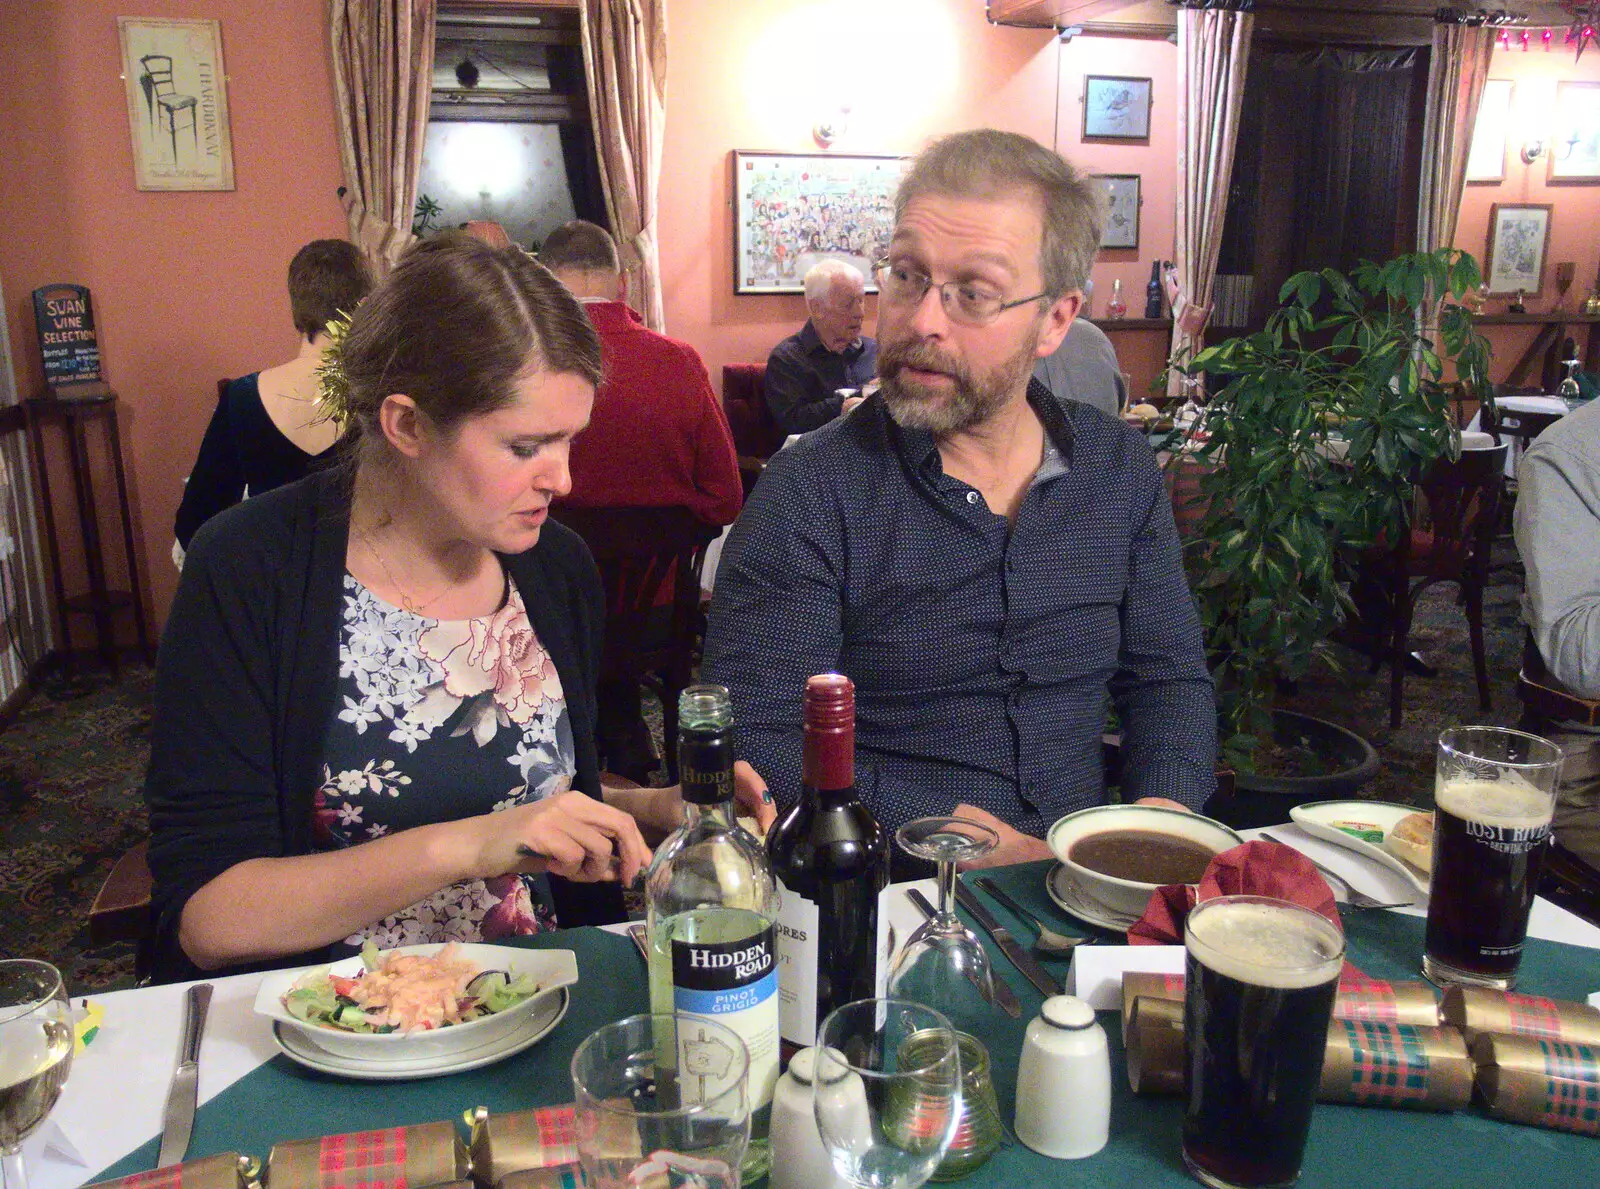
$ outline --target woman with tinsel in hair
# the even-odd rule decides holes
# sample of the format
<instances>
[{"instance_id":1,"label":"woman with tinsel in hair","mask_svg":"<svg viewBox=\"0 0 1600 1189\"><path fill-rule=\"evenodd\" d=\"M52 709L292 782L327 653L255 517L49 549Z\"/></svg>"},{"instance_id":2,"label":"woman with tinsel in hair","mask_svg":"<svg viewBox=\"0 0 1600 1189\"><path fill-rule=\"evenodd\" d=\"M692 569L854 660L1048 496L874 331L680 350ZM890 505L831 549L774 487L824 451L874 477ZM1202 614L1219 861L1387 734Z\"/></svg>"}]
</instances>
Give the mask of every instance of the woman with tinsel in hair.
<instances>
[{"instance_id":1,"label":"woman with tinsel in hair","mask_svg":"<svg viewBox=\"0 0 1600 1189\"><path fill-rule=\"evenodd\" d=\"M145 790L152 823L154 973L170 979L205 970L319 961L374 940L380 947L447 940L477 941L622 918L621 889L650 859L639 825L670 830L682 813L679 789L602 789L593 735L604 604L597 570L579 537L548 518L550 502L568 491L567 448L587 423L601 368L600 343L581 306L545 268L516 248L495 249L464 235L442 235L414 246L345 324L336 324L322 386L325 403L353 437L348 464L247 501L210 520L194 537L161 646L151 763ZM758 777L741 764L738 798L764 827L774 814Z\"/></svg>"}]
</instances>

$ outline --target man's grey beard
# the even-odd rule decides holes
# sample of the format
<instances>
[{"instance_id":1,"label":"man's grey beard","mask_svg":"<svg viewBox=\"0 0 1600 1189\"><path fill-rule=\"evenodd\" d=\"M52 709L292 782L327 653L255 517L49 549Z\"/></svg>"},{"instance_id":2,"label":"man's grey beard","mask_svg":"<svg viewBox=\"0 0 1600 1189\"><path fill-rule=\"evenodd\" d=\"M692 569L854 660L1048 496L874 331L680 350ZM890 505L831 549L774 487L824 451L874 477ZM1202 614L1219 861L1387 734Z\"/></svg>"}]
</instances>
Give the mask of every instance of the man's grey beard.
<instances>
[{"instance_id":1,"label":"man's grey beard","mask_svg":"<svg viewBox=\"0 0 1600 1189\"><path fill-rule=\"evenodd\" d=\"M983 424L1004 407L1032 373L1040 330L1036 325L1018 352L980 377L920 340L903 346L880 347L879 370L882 377L880 391L888 413L902 428L926 430L938 438L946 438ZM903 380L899 372L904 366L946 373L955 381L950 389L928 390Z\"/></svg>"}]
</instances>

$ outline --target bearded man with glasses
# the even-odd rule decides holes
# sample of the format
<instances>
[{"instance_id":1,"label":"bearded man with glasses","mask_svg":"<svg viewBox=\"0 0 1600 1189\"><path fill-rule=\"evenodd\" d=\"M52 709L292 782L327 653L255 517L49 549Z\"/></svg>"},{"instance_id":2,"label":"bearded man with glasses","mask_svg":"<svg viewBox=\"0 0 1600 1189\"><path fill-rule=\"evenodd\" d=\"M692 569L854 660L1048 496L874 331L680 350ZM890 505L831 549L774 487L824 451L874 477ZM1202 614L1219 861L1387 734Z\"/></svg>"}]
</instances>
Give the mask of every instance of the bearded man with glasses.
<instances>
[{"instance_id":1,"label":"bearded man with glasses","mask_svg":"<svg viewBox=\"0 0 1600 1189\"><path fill-rule=\"evenodd\" d=\"M1125 733L1122 797L1197 809L1214 788L1215 708L1196 613L1182 570L1171 507L1156 460L1140 434L1087 404L1057 401L1032 375L1036 361L1056 350L1075 318L1099 240L1099 203L1088 183L1058 155L1019 135L982 129L941 138L915 160L898 191L894 237L877 269L880 391L853 412L774 457L724 548L706 641L704 676L732 689L743 753L786 801L800 786L801 688L810 673L840 670L857 684L857 789L890 830L915 817L953 812L987 822L1002 833L991 864L1050 857L1040 837L1058 817L1105 800L1101 738L1112 703Z\"/></svg>"}]
</instances>

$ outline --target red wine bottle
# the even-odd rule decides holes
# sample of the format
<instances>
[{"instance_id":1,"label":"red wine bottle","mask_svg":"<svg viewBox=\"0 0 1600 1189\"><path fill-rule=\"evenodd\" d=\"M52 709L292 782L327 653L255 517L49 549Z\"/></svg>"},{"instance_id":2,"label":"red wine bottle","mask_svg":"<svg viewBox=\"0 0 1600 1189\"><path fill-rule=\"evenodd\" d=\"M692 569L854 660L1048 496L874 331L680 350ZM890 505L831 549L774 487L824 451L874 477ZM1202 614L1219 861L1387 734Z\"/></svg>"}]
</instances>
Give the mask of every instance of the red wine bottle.
<instances>
[{"instance_id":1,"label":"red wine bottle","mask_svg":"<svg viewBox=\"0 0 1600 1189\"><path fill-rule=\"evenodd\" d=\"M804 695L803 772L799 800L782 814L768 835L767 846L772 870L781 892L776 938L779 968L780 1032L783 1059L816 1042L817 1029L827 1014L842 1004L876 995L878 952L878 899L889 878L888 835L857 796L854 773L854 684L845 676L830 672L809 678Z\"/></svg>"}]
</instances>

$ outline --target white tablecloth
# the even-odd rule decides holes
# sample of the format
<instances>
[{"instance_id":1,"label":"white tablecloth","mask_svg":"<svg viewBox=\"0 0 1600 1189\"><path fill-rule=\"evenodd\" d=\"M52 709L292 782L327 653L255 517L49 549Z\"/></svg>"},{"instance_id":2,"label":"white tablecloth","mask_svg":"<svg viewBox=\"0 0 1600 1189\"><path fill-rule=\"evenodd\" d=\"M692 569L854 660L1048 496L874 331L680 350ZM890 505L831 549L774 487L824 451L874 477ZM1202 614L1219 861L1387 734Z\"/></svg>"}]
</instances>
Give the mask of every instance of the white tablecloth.
<instances>
[{"instance_id":1,"label":"white tablecloth","mask_svg":"<svg viewBox=\"0 0 1600 1189\"><path fill-rule=\"evenodd\" d=\"M1543 395L1506 395L1494 398L1495 409L1502 414L1532 413L1566 415L1569 410L1564 400L1559 397ZM1502 439L1510 442L1511 448L1507 453L1505 473L1508 477L1515 477L1516 467L1520 460L1523 448L1521 439L1504 434ZM1466 430L1475 432L1480 430L1481 414L1475 413Z\"/></svg>"}]
</instances>

